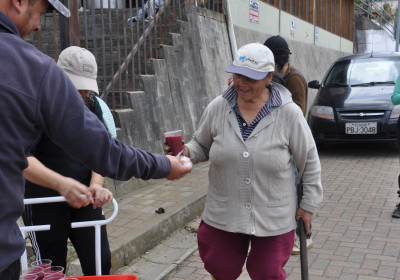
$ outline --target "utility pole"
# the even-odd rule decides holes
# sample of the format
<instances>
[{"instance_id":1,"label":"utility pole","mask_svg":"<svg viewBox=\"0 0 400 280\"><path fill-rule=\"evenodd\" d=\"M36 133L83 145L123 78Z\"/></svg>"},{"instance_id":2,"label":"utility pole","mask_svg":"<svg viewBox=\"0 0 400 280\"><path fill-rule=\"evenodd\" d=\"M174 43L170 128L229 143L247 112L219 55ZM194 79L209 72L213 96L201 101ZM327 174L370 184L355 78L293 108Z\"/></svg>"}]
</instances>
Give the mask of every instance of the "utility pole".
<instances>
[{"instance_id":1,"label":"utility pole","mask_svg":"<svg viewBox=\"0 0 400 280\"><path fill-rule=\"evenodd\" d=\"M398 52L399 48L399 37L400 21L399 12L400 4L400 0L398 0L397 14L397 18L396 33L396 40L395 51Z\"/></svg>"},{"instance_id":2,"label":"utility pole","mask_svg":"<svg viewBox=\"0 0 400 280\"><path fill-rule=\"evenodd\" d=\"M227 22L228 28L228 34L230 38L232 52L232 56L234 60L237 50L236 38L232 21L232 19L229 5L228 0L223 0L223 5L225 9Z\"/></svg>"}]
</instances>

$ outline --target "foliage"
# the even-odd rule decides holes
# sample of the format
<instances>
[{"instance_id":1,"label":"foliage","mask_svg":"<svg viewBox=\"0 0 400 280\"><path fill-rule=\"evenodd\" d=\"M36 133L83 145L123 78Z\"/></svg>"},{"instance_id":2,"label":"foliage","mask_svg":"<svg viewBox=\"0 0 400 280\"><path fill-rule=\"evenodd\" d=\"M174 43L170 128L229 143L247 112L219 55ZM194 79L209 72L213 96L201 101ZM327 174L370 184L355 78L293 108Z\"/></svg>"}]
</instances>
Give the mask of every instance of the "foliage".
<instances>
[{"instance_id":1,"label":"foliage","mask_svg":"<svg viewBox=\"0 0 400 280\"><path fill-rule=\"evenodd\" d=\"M391 21L392 21L392 10L390 4L386 3L383 6L382 17L382 21L383 23L387 23Z\"/></svg>"}]
</instances>

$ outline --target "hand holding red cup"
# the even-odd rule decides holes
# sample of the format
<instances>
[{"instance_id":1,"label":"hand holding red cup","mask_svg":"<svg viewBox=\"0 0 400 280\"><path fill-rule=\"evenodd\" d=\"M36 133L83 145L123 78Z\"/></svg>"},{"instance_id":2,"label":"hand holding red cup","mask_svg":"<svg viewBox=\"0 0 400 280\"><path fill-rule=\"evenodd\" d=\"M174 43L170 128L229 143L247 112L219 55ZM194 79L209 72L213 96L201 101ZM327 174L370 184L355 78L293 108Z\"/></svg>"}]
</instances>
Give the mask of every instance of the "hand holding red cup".
<instances>
[{"instance_id":1,"label":"hand holding red cup","mask_svg":"<svg viewBox=\"0 0 400 280\"><path fill-rule=\"evenodd\" d=\"M176 130L174 131L169 131L164 133L166 144L170 147L170 151L171 151L173 156L176 156L180 154L183 150L182 134L182 130Z\"/></svg>"}]
</instances>

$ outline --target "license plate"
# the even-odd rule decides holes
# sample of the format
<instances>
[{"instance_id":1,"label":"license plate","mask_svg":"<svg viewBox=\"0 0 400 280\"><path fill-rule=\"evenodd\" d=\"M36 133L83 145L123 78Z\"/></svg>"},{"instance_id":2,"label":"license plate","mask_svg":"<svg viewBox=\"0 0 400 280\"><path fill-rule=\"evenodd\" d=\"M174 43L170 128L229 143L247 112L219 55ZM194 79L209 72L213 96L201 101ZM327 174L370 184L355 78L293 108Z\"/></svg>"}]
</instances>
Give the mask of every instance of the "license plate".
<instances>
[{"instance_id":1,"label":"license plate","mask_svg":"<svg viewBox=\"0 0 400 280\"><path fill-rule=\"evenodd\" d=\"M345 126L345 130L346 134L377 134L377 123L375 122L367 122L363 123L346 123Z\"/></svg>"}]
</instances>

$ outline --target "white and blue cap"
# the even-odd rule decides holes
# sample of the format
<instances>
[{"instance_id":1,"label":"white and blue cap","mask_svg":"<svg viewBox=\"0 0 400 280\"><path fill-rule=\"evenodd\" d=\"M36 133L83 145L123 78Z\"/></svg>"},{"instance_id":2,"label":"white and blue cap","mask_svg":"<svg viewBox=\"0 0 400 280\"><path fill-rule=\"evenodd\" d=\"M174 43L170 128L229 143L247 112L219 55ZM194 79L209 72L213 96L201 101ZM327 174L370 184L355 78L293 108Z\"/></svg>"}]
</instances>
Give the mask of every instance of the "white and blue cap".
<instances>
[{"instance_id":1,"label":"white and blue cap","mask_svg":"<svg viewBox=\"0 0 400 280\"><path fill-rule=\"evenodd\" d=\"M48 0L49 4L54 8L61 14L65 17L68 18L69 18L71 14L69 9L65 6L58 0Z\"/></svg>"},{"instance_id":2,"label":"white and blue cap","mask_svg":"<svg viewBox=\"0 0 400 280\"><path fill-rule=\"evenodd\" d=\"M260 43L251 43L241 47L241 48L237 50L233 63L226 67L225 71L229 73L238 74L243 75L249 78L256 80L260 80L266 77L269 72L273 72L275 67L274 56L270 49L264 45Z\"/></svg>"}]
</instances>

